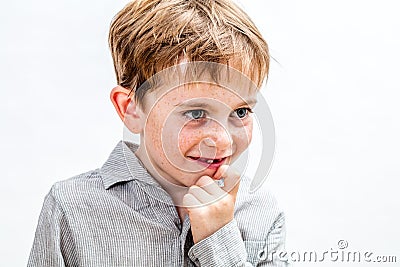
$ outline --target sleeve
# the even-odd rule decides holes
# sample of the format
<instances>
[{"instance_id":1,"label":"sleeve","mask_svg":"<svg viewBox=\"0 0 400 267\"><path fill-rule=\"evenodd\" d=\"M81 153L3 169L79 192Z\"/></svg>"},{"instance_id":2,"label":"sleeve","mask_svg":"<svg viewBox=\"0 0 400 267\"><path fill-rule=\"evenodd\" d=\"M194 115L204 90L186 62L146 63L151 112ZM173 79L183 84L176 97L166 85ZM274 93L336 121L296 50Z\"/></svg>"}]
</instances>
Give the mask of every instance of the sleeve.
<instances>
[{"instance_id":1,"label":"sleeve","mask_svg":"<svg viewBox=\"0 0 400 267\"><path fill-rule=\"evenodd\" d=\"M65 217L61 208L54 197L51 191L45 198L39 219L32 248L30 254L27 267L34 267L42 266L51 267L65 267L62 250L62 241L61 234L66 225Z\"/></svg>"},{"instance_id":2,"label":"sleeve","mask_svg":"<svg viewBox=\"0 0 400 267\"><path fill-rule=\"evenodd\" d=\"M276 219L274 224L267 235L267 239L263 241L253 242L245 241L242 239L240 231L235 220L232 221L207 238L193 245L188 254L190 259L198 266L224 266L247 267L253 266L268 267L285 267L289 266L287 260L278 257L279 253L284 251L285 233L285 223L283 214L280 214Z\"/></svg>"},{"instance_id":3,"label":"sleeve","mask_svg":"<svg viewBox=\"0 0 400 267\"><path fill-rule=\"evenodd\" d=\"M247 256L246 249L236 222L235 219L230 222L208 237L193 245L189 251L188 256L197 266L244 266L245 260Z\"/></svg>"},{"instance_id":4,"label":"sleeve","mask_svg":"<svg viewBox=\"0 0 400 267\"><path fill-rule=\"evenodd\" d=\"M288 261L287 254L285 250L285 238L286 234L285 219L284 214L280 213L277 217L269 233L265 244L262 249L257 251L254 256L256 262L259 264L253 266L274 267L288 267L290 266Z\"/></svg>"}]
</instances>

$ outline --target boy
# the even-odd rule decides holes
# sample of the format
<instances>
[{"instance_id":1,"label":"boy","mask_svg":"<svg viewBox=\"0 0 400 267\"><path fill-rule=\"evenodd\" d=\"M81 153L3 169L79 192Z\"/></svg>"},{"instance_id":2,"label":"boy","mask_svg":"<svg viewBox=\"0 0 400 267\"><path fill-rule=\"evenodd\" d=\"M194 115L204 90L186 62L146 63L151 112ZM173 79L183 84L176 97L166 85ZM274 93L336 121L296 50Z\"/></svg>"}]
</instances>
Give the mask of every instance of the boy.
<instances>
[{"instance_id":1,"label":"boy","mask_svg":"<svg viewBox=\"0 0 400 267\"><path fill-rule=\"evenodd\" d=\"M118 13L111 25L109 38L118 84L111 92L111 100L129 132L141 135L139 145L123 141L119 143L101 168L55 184L45 199L29 261L28 266L286 266L284 262L271 258L271 254L283 248L284 236L284 219L273 198L263 190L248 194L249 182L230 166L248 146L251 139L252 127L251 111L256 101L257 92L268 72L269 58L267 45L247 15L229 0L134 0Z\"/></svg>"}]
</instances>

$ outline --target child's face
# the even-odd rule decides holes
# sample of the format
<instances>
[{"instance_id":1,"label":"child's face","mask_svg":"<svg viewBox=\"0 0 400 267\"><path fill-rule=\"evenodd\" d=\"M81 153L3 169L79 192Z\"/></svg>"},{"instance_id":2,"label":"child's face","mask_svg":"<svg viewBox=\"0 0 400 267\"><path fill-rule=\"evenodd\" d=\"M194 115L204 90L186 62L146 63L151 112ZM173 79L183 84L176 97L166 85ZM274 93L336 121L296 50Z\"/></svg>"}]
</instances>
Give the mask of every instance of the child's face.
<instances>
[{"instance_id":1,"label":"child's face","mask_svg":"<svg viewBox=\"0 0 400 267\"><path fill-rule=\"evenodd\" d=\"M174 184L184 186L191 186L203 175L213 176L220 165L232 163L248 146L251 140L253 123L251 111L256 101L256 90L240 89L231 90L207 83L197 83L175 88L166 92L156 90L147 94L145 98L146 107L143 113L147 120L143 126L144 130L141 134L141 143L137 154L140 159L148 158L144 163L151 164L151 168L145 167L150 171L157 172L157 176L165 179Z\"/></svg>"}]
</instances>

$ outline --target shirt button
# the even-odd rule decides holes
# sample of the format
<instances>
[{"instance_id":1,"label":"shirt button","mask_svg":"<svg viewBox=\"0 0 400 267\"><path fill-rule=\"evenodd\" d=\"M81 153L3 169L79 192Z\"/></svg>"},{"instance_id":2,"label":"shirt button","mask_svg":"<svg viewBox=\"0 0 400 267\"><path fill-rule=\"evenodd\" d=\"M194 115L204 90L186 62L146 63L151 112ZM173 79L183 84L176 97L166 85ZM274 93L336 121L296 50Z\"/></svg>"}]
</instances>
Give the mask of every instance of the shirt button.
<instances>
[{"instance_id":1,"label":"shirt button","mask_svg":"<svg viewBox=\"0 0 400 267\"><path fill-rule=\"evenodd\" d=\"M246 262L245 265L245 267L253 267L252 263L248 262Z\"/></svg>"},{"instance_id":2,"label":"shirt button","mask_svg":"<svg viewBox=\"0 0 400 267\"><path fill-rule=\"evenodd\" d=\"M263 250L259 250L258 255L258 259L262 260L266 260L267 258L267 253Z\"/></svg>"}]
</instances>

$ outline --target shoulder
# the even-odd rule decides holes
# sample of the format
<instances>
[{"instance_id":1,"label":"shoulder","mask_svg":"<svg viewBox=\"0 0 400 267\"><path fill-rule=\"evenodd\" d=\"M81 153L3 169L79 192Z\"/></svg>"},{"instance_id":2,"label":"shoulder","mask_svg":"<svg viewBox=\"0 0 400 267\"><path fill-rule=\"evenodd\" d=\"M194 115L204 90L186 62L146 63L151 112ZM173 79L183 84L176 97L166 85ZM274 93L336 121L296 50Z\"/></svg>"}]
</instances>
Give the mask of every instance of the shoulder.
<instances>
[{"instance_id":1,"label":"shoulder","mask_svg":"<svg viewBox=\"0 0 400 267\"><path fill-rule=\"evenodd\" d=\"M96 192L104 191L104 188L99 170L100 169L89 171L75 176L65 180L57 182L53 185L48 195L53 198L56 202L66 204L70 202L74 202L82 197L91 195Z\"/></svg>"},{"instance_id":2,"label":"shoulder","mask_svg":"<svg viewBox=\"0 0 400 267\"><path fill-rule=\"evenodd\" d=\"M243 178L240 185L237 197L235 211L235 217L242 232L242 234L245 239L258 240L265 240L268 236L269 233L279 227L283 227L284 223L284 214L278 203L278 202L273 193L264 185L254 192L249 191L251 179Z\"/></svg>"},{"instance_id":3,"label":"shoulder","mask_svg":"<svg viewBox=\"0 0 400 267\"><path fill-rule=\"evenodd\" d=\"M266 184L265 184L254 191L250 192L250 188L251 180L244 176L241 180L237 197L237 209L243 209L250 206L255 208L255 209L259 208L263 208L262 211L275 214L277 215L282 212L279 206L276 198L272 192L268 188Z\"/></svg>"}]
</instances>

